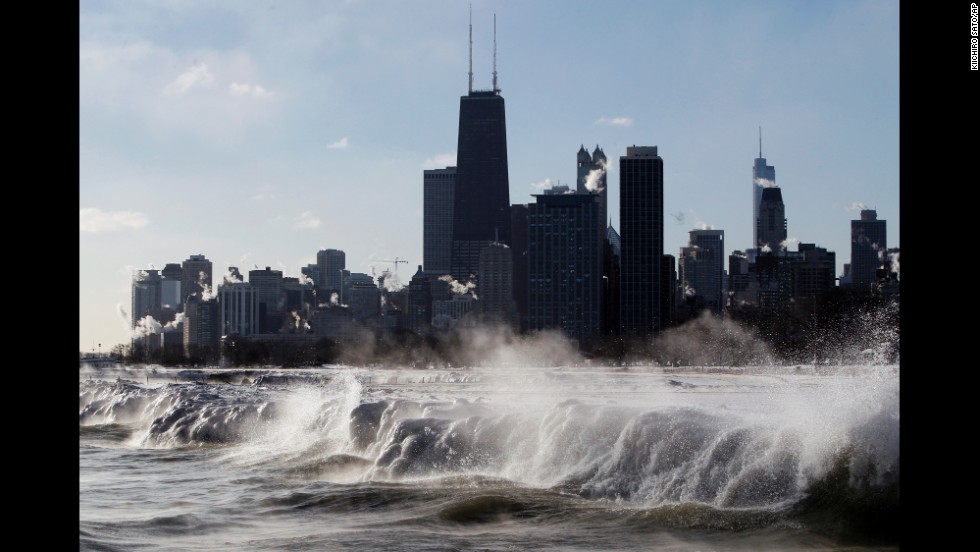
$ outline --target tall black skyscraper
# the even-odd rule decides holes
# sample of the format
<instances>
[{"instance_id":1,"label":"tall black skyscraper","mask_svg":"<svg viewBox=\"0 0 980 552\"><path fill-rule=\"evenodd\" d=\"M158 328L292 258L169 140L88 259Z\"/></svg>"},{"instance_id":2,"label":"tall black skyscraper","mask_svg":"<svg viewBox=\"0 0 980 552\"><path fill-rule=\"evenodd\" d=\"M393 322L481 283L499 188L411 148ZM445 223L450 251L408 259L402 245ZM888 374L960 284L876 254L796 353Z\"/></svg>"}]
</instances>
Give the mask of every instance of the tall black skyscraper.
<instances>
[{"instance_id":1,"label":"tall black skyscraper","mask_svg":"<svg viewBox=\"0 0 980 552\"><path fill-rule=\"evenodd\" d=\"M876 281L876 270L885 264L885 253L887 249L886 228L886 220L877 220L877 211L872 209L863 209L860 214L860 220L851 220L851 285L864 292L871 292Z\"/></svg>"},{"instance_id":2,"label":"tall black skyscraper","mask_svg":"<svg viewBox=\"0 0 980 552\"><path fill-rule=\"evenodd\" d=\"M457 280L468 279L469 275L478 273L480 253L483 248L496 241L509 245L511 241L511 224L504 101L497 86L496 65L496 45L494 51L493 89L489 90L472 90L472 25L470 25L471 42L470 79L468 94L460 99L456 178L453 217L451 272Z\"/></svg>"},{"instance_id":3,"label":"tall black skyscraper","mask_svg":"<svg viewBox=\"0 0 980 552\"><path fill-rule=\"evenodd\" d=\"M663 161L658 155L656 146L627 147L627 155L620 157L621 278L621 324L623 336L648 336L658 332L664 327L661 315L663 288L661 268L662 263L664 226L663 215Z\"/></svg>"},{"instance_id":4,"label":"tall black skyscraper","mask_svg":"<svg viewBox=\"0 0 980 552\"><path fill-rule=\"evenodd\" d=\"M760 208L764 189L775 185L775 167L767 164L766 158L762 157L762 149L761 126L759 129L759 157L754 160L753 169L753 213L752 217L753 247L759 247L760 238L758 232L758 222L760 214Z\"/></svg>"},{"instance_id":5,"label":"tall black skyscraper","mask_svg":"<svg viewBox=\"0 0 980 552\"><path fill-rule=\"evenodd\" d=\"M423 248L424 270L427 275L436 277L451 273L452 230L453 226L453 207L456 182L456 167L448 167L444 169L425 170L423 180L424 193L423 236Z\"/></svg>"}]
</instances>

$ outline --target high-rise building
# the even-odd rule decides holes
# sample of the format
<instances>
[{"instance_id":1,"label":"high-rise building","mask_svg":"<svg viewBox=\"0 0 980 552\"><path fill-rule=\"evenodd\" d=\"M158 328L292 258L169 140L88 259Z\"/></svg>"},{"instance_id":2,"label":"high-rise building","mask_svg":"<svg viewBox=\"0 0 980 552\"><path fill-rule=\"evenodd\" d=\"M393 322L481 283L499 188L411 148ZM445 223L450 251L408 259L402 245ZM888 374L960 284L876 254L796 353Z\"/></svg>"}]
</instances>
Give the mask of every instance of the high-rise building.
<instances>
[{"instance_id":1,"label":"high-rise building","mask_svg":"<svg viewBox=\"0 0 980 552\"><path fill-rule=\"evenodd\" d=\"M511 244L511 224L505 114L505 103L497 85L496 64L496 44L494 38L494 57L493 88L489 90L473 90L472 55L470 60L469 94L460 98L456 177L453 216L451 272L455 279L463 281L478 273L480 252L492 242ZM472 37L470 47L472 53Z\"/></svg>"},{"instance_id":2,"label":"high-rise building","mask_svg":"<svg viewBox=\"0 0 980 552\"><path fill-rule=\"evenodd\" d=\"M204 299L199 295L189 295L185 303L185 316L183 322L183 342L185 355L191 359L203 359L209 362L216 360L220 352L220 339L221 333L219 307L218 302L213 299Z\"/></svg>"},{"instance_id":3,"label":"high-rise building","mask_svg":"<svg viewBox=\"0 0 980 552\"><path fill-rule=\"evenodd\" d=\"M603 321L602 325L604 334L611 335L620 335L620 295L621 273L621 242L619 234L610 223L606 229L603 244Z\"/></svg>"},{"instance_id":4,"label":"high-rise building","mask_svg":"<svg viewBox=\"0 0 980 552\"><path fill-rule=\"evenodd\" d=\"M342 301L343 273L345 266L345 252L341 250L333 249L318 250L317 257L317 263L319 267L319 275L320 279L317 283L319 301L329 300L331 293L337 293Z\"/></svg>"},{"instance_id":5,"label":"high-rise building","mask_svg":"<svg viewBox=\"0 0 980 552\"><path fill-rule=\"evenodd\" d=\"M345 302L349 307L353 320L364 327L372 327L376 325L381 313L381 291L369 275L362 273L352 273L345 283Z\"/></svg>"},{"instance_id":6,"label":"high-rise building","mask_svg":"<svg viewBox=\"0 0 980 552\"><path fill-rule=\"evenodd\" d=\"M512 280L515 305L517 312L519 330L523 332L527 330L528 302L528 204L513 204L511 208L512 236L511 251L513 267L513 276Z\"/></svg>"},{"instance_id":7,"label":"high-rise building","mask_svg":"<svg viewBox=\"0 0 980 552\"><path fill-rule=\"evenodd\" d=\"M258 305L256 290L250 283L238 281L224 283L219 289L218 299L220 308L220 327L222 336L248 336L258 333L259 328Z\"/></svg>"},{"instance_id":8,"label":"high-rise building","mask_svg":"<svg viewBox=\"0 0 980 552\"><path fill-rule=\"evenodd\" d=\"M425 170L423 178L424 197L423 206L423 257L425 273L435 277L451 273L451 266L453 215L453 210L456 182L456 167L448 167L444 169Z\"/></svg>"},{"instance_id":9,"label":"high-rise building","mask_svg":"<svg viewBox=\"0 0 980 552\"><path fill-rule=\"evenodd\" d=\"M680 278L691 292L703 301L704 306L719 314L725 304L723 275L724 269L724 230L690 230L688 247L681 248L680 259Z\"/></svg>"},{"instance_id":10,"label":"high-rise building","mask_svg":"<svg viewBox=\"0 0 980 552\"><path fill-rule=\"evenodd\" d=\"M620 312L622 333L627 336L649 336L659 332L663 328L662 311L662 269L664 224L663 215L663 159L658 155L656 146L629 146L625 156L620 157L621 282L620 293L621 308Z\"/></svg>"},{"instance_id":11,"label":"high-rise building","mask_svg":"<svg viewBox=\"0 0 980 552\"><path fill-rule=\"evenodd\" d=\"M519 324L513 288L513 278L514 272L512 251L509 246L498 243L493 243L481 252L479 270L480 278L477 290L481 319L485 325L500 325L508 327L513 330L517 330Z\"/></svg>"},{"instance_id":12,"label":"high-rise building","mask_svg":"<svg viewBox=\"0 0 980 552\"><path fill-rule=\"evenodd\" d=\"M267 267L263 269L254 269L249 271L248 280L256 292L256 300L258 304L258 329L256 333L276 333L282 327L284 299L282 295L282 271Z\"/></svg>"},{"instance_id":13,"label":"high-rise building","mask_svg":"<svg viewBox=\"0 0 980 552\"><path fill-rule=\"evenodd\" d=\"M157 269L139 270L134 274L132 284L132 326L136 327L140 320L148 316L152 316L154 320L160 322L162 305L161 301L162 295L162 279Z\"/></svg>"},{"instance_id":14,"label":"high-rise building","mask_svg":"<svg viewBox=\"0 0 980 552\"><path fill-rule=\"evenodd\" d=\"M763 250L767 247L774 252L779 252L787 238L787 222L785 214L785 209L780 188L776 187L763 188L757 222L757 232L758 240L755 245L759 250Z\"/></svg>"},{"instance_id":15,"label":"high-rise building","mask_svg":"<svg viewBox=\"0 0 980 552\"><path fill-rule=\"evenodd\" d=\"M411 279L408 288L408 328L417 335L426 335L430 332L432 320L432 304L431 279L423 270L422 265L418 265L418 269Z\"/></svg>"},{"instance_id":16,"label":"high-rise building","mask_svg":"<svg viewBox=\"0 0 980 552\"><path fill-rule=\"evenodd\" d=\"M598 195L600 205L599 212L604 224L608 217L607 198L607 184L606 171L607 157L597 144L594 152L590 155L582 144L577 155L577 193L593 193Z\"/></svg>"},{"instance_id":17,"label":"high-rise building","mask_svg":"<svg viewBox=\"0 0 980 552\"><path fill-rule=\"evenodd\" d=\"M887 260L885 253L887 249L886 236L886 221L877 219L876 210L866 209L861 211L859 220L851 220L851 259L850 268L851 284L854 288L864 292L871 292L876 282L876 270L880 267L885 265Z\"/></svg>"},{"instance_id":18,"label":"high-rise building","mask_svg":"<svg viewBox=\"0 0 980 552\"><path fill-rule=\"evenodd\" d=\"M181 294L181 288L183 276L183 271L180 263L167 263L161 273L162 278L161 287L161 306L165 311L175 313L183 311L183 302Z\"/></svg>"},{"instance_id":19,"label":"high-rise building","mask_svg":"<svg viewBox=\"0 0 980 552\"><path fill-rule=\"evenodd\" d=\"M775 186L776 180L774 166L768 165L766 159L762 157L762 150L761 127L759 128L759 157L754 160L753 169L753 190L752 217L753 247L756 247L760 240L758 232L758 221L760 214L760 207L762 199L762 193L765 188Z\"/></svg>"},{"instance_id":20,"label":"high-rise building","mask_svg":"<svg viewBox=\"0 0 980 552\"><path fill-rule=\"evenodd\" d=\"M535 194L536 202L528 205L528 275L529 279L528 330L560 329L568 337L584 345L601 334L603 313L602 300L604 285L602 278L603 260L602 228L606 227L599 213L599 200L596 194Z\"/></svg>"},{"instance_id":21,"label":"high-rise building","mask_svg":"<svg viewBox=\"0 0 980 552\"><path fill-rule=\"evenodd\" d=\"M182 271L181 292L183 301L186 301L187 297L195 294L200 297L206 288L213 291L212 284L212 263L202 254L190 255L182 264Z\"/></svg>"},{"instance_id":22,"label":"high-rise building","mask_svg":"<svg viewBox=\"0 0 980 552\"><path fill-rule=\"evenodd\" d=\"M818 247L814 244L801 243L797 246L799 254L797 259L790 263L789 268L791 272L792 286L792 295L795 301L810 300L815 304L816 297L833 290L836 284L835 272L836 268L836 257L834 252Z\"/></svg>"}]
</instances>

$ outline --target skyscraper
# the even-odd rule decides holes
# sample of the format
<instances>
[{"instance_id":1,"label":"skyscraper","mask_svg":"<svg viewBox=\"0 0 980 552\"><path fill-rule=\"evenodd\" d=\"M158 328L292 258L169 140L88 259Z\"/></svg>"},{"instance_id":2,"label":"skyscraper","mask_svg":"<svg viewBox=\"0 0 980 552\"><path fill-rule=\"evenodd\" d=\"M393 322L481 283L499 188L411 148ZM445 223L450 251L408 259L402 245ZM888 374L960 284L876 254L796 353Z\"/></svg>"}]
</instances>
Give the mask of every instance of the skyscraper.
<instances>
[{"instance_id":1,"label":"skyscraper","mask_svg":"<svg viewBox=\"0 0 980 552\"><path fill-rule=\"evenodd\" d=\"M768 246L772 252L778 253L787 237L787 221L785 215L785 207L779 187L768 187L763 189L759 209L757 221L757 238L756 247L760 250Z\"/></svg>"},{"instance_id":2,"label":"skyscraper","mask_svg":"<svg viewBox=\"0 0 980 552\"><path fill-rule=\"evenodd\" d=\"M284 302L282 295L282 271L267 267L263 269L254 269L249 271L248 280L255 293L255 300L257 304L258 322L255 334L275 333L283 326L282 315L282 309Z\"/></svg>"},{"instance_id":3,"label":"skyscraper","mask_svg":"<svg viewBox=\"0 0 980 552\"><path fill-rule=\"evenodd\" d=\"M443 169L425 170L423 178L424 197L423 206L423 257L425 273L436 277L451 273L451 265L453 218L453 210L456 182L456 167L447 167Z\"/></svg>"},{"instance_id":4,"label":"skyscraper","mask_svg":"<svg viewBox=\"0 0 980 552\"><path fill-rule=\"evenodd\" d=\"M225 282L219 289L220 332L222 336L248 336L258 333L258 304L256 291L250 283L239 281Z\"/></svg>"},{"instance_id":5,"label":"skyscraper","mask_svg":"<svg viewBox=\"0 0 980 552\"><path fill-rule=\"evenodd\" d=\"M496 47L494 38L494 57L493 88L489 90L473 90L472 67L472 23L470 29L470 78L468 94L460 99L456 178L453 218L451 272L456 279L461 281L478 272L480 251L494 241L510 245L511 240L511 223L504 100L497 85L496 66Z\"/></svg>"},{"instance_id":6,"label":"skyscraper","mask_svg":"<svg viewBox=\"0 0 980 552\"><path fill-rule=\"evenodd\" d=\"M162 279L157 269L139 270L134 274L132 284L132 295L131 326L136 327L140 320L149 315L159 322L162 317L161 315Z\"/></svg>"},{"instance_id":7,"label":"skyscraper","mask_svg":"<svg viewBox=\"0 0 980 552\"><path fill-rule=\"evenodd\" d=\"M762 157L762 150L761 127L759 128L759 157L755 159L753 167L753 213L752 217L753 247L758 247L759 242L758 227L758 221L760 214L760 206L762 199L763 188L775 186L775 170L774 166L768 165L765 158Z\"/></svg>"},{"instance_id":8,"label":"skyscraper","mask_svg":"<svg viewBox=\"0 0 980 552\"><path fill-rule=\"evenodd\" d=\"M577 155L577 193L593 193L599 195L600 205L599 212L604 225L608 215L607 200L607 188L606 167L607 159L604 153L597 144L592 156L588 153L582 144Z\"/></svg>"},{"instance_id":9,"label":"skyscraper","mask_svg":"<svg viewBox=\"0 0 980 552\"><path fill-rule=\"evenodd\" d=\"M690 230L689 235L689 243L688 247L681 248L680 258L681 280L692 290L694 295L701 297L707 307L716 313L720 313L725 303L723 294L724 248L724 230L708 230Z\"/></svg>"},{"instance_id":10,"label":"skyscraper","mask_svg":"<svg viewBox=\"0 0 980 552\"><path fill-rule=\"evenodd\" d=\"M591 339L599 336L602 330L603 264L603 240L601 231L605 226L599 215L599 198L594 194L535 194L536 202L528 205L528 271L529 283L528 330L560 329L569 337L584 345Z\"/></svg>"},{"instance_id":11,"label":"skyscraper","mask_svg":"<svg viewBox=\"0 0 980 552\"><path fill-rule=\"evenodd\" d=\"M886 236L886 221L877 219L876 210L865 209L861 211L859 220L851 220L851 261L850 265L851 285L857 290L871 292L876 281L876 269L886 264L885 252L887 251Z\"/></svg>"},{"instance_id":12,"label":"skyscraper","mask_svg":"<svg viewBox=\"0 0 980 552\"><path fill-rule=\"evenodd\" d=\"M184 302L186 302L187 297L195 294L201 297L205 287L211 290L212 282L212 263L202 254L190 255L182 264L182 279L180 290Z\"/></svg>"},{"instance_id":13,"label":"skyscraper","mask_svg":"<svg viewBox=\"0 0 980 552\"><path fill-rule=\"evenodd\" d=\"M656 146L629 146L626 155L620 157L621 276L620 309L622 333L628 336L649 336L662 330L662 270L664 224L663 215L663 159L658 155Z\"/></svg>"},{"instance_id":14,"label":"skyscraper","mask_svg":"<svg viewBox=\"0 0 980 552\"><path fill-rule=\"evenodd\" d=\"M318 297L320 302L329 301L331 293L338 293L338 298L342 301L342 284L343 276L342 272L345 268L345 252L341 250L333 249L318 250L317 257L317 264L319 268L319 274L320 280L316 282L318 289L322 296Z\"/></svg>"},{"instance_id":15,"label":"skyscraper","mask_svg":"<svg viewBox=\"0 0 980 552\"><path fill-rule=\"evenodd\" d=\"M518 330L519 322L513 288L513 278L514 274L512 250L509 246L498 243L493 243L481 251L479 285L477 290L479 299L480 316L485 325L502 325L514 330Z\"/></svg>"}]
</instances>

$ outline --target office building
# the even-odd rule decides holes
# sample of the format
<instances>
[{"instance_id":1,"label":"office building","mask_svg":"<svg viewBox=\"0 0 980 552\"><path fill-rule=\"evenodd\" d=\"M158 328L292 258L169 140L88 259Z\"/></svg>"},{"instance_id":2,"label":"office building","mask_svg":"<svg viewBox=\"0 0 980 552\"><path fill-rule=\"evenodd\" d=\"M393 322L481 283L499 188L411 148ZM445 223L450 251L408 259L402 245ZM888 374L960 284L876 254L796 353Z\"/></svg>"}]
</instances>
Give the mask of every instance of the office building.
<instances>
[{"instance_id":1,"label":"office building","mask_svg":"<svg viewBox=\"0 0 980 552\"><path fill-rule=\"evenodd\" d=\"M456 167L448 167L444 169L425 170L423 178L424 197L423 204L423 264L426 274L436 277L451 273L451 260L453 232L453 210L456 182Z\"/></svg>"},{"instance_id":2,"label":"office building","mask_svg":"<svg viewBox=\"0 0 980 552\"><path fill-rule=\"evenodd\" d=\"M316 282L318 290L318 297L321 302L329 300L331 293L338 293L342 301L343 273L345 266L345 252L337 249L326 249L318 251L317 256L317 264L319 268L319 281Z\"/></svg>"},{"instance_id":3,"label":"office building","mask_svg":"<svg viewBox=\"0 0 980 552\"><path fill-rule=\"evenodd\" d=\"M257 295L256 291L250 283L238 281L224 283L219 287L218 298L220 314L221 336L249 336L258 333L259 315Z\"/></svg>"},{"instance_id":4,"label":"office building","mask_svg":"<svg viewBox=\"0 0 980 552\"><path fill-rule=\"evenodd\" d=\"M690 230L688 246L681 248L679 277L688 290L707 308L716 313L720 314L725 304L723 275L724 271L724 231L711 229Z\"/></svg>"},{"instance_id":5,"label":"office building","mask_svg":"<svg viewBox=\"0 0 980 552\"><path fill-rule=\"evenodd\" d=\"M781 249L785 249L784 242L787 238L787 222L785 214L785 209L780 188L776 187L768 187L763 189L759 206L759 214L757 222L757 232L758 240L755 247L764 252L768 246L770 251L778 253Z\"/></svg>"},{"instance_id":6,"label":"office building","mask_svg":"<svg viewBox=\"0 0 980 552\"><path fill-rule=\"evenodd\" d=\"M656 146L629 146L625 156L620 157L621 282L620 291L620 313L623 336L645 337L658 333L664 324L661 315L663 297L662 270L664 224L663 219L663 160L658 154Z\"/></svg>"},{"instance_id":7,"label":"office building","mask_svg":"<svg viewBox=\"0 0 980 552\"><path fill-rule=\"evenodd\" d=\"M603 300L604 283L602 279L603 253L602 229L606 226L600 218L597 194L535 194L536 202L528 205L528 273L529 277L528 330L560 329L568 337L578 341L581 346L586 346L602 332Z\"/></svg>"},{"instance_id":8,"label":"office building","mask_svg":"<svg viewBox=\"0 0 980 552\"><path fill-rule=\"evenodd\" d=\"M496 42L494 38L494 58L493 87L489 90L473 90L472 37L468 94L460 98L456 177L453 217L451 273L457 281L465 281L478 273L480 254L483 248L494 242L511 244L511 223L505 113L505 103L497 84L496 65Z\"/></svg>"},{"instance_id":9,"label":"office building","mask_svg":"<svg viewBox=\"0 0 980 552\"><path fill-rule=\"evenodd\" d=\"M877 210L866 209L861 211L859 220L851 220L851 260L850 267L851 287L863 292L872 292L877 279L876 270L885 265L887 260L885 254L887 250L886 231L886 221L877 219Z\"/></svg>"},{"instance_id":10,"label":"office building","mask_svg":"<svg viewBox=\"0 0 980 552\"><path fill-rule=\"evenodd\" d=\"M762 199L762 193L765 188L775 186L776 184L775 170L774 166L768 165L766 159L762 157L762 149L761 126L759 132L759 157L754 160L753 169L752 221L753 243L753 247L761 241L758 232L758 224L760 213L760 207Z\"/></svg>"},{"instance_id":11,"label":"office building","mask_svg":"<svg viewBox=\"0 0 980 552\"><path fill-rule=\"evenodd\" d=\"M201 296L205 290L213 291L212 274L212 263L202 254L190 255L182 264L182 279L180 289L182 296L182 300L186 301L187 297L193 295Z\"/></svg>"}]
</instances>

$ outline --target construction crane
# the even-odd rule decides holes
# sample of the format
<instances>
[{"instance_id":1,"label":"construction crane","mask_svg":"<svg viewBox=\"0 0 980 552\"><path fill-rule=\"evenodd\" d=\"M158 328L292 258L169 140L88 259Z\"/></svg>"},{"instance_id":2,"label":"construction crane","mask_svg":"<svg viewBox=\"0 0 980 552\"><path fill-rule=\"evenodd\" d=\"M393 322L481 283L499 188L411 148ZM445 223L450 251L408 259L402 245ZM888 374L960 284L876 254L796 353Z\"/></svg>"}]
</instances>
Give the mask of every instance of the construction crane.
<instances>
[{"instance_id":1,"label":"construction crane","mask_svg":"<svg viewBox=\"0 0 980 552\"><path fill-rule=\"evenodd\" d=\"M393 258L395 259L376 259L375 262L383 262L390 263L394 264L394 269L395 275L397 278L398 265L399 263L408 264L408 261L402 260L397 257ZM372 269L373 271L373 266Z\"/></svg>"}]
</instances>

